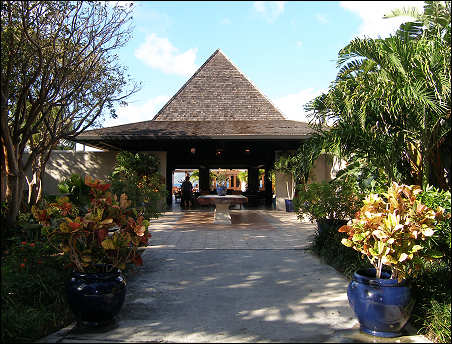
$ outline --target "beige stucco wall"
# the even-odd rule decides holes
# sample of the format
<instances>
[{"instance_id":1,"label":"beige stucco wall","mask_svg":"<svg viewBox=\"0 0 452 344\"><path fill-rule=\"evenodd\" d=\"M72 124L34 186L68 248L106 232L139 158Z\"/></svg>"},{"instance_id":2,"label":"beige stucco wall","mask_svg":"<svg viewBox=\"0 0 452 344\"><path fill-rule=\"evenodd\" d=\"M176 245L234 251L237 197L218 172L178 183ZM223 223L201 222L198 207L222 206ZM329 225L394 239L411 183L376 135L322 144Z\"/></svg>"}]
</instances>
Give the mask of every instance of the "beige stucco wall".
<instances>
[{"instance_id":1,"label":"beige stucco wall","mask_svg":"<svg viewBox=\"0 0 452 344\"><path fill-rule=\"evenodd\" d=\"M43 192L53 195L59 194L57 184L74 173L82 176L89 175L97 179L106 179L108 175L112 172L117 152L90 152L68 151L53 151L47 164L44 178L43 179Z\"/></svg>"},{"instance_id":2,"label":"beige stucco wall","mask_svg":"<svg viewBox=\"0 0 452 344\"><path fill-rule=\"evenodd\" d=\"M328 181L334 178L335 172L335 168L333 168L333 159L330 155L322 154L315 162L310 174L308 181L308 183L317 182ZM287 190L289 186L289 194L293 184L293 179L289 175L281 173L276 173L275 184L276 209L285 211L285 199L290 199L290 198ZM335 163L334 166L338 166Z\"/></svg>"},{"instance_id":3,"label":"beige stucco wall","mask_svg":"<svg viewBox=\"0 0 452 344\"><path fill-rule=\"evenodd\" d=\"M322 154L318 158L315 162L310 174L308 181L308 183L317 182L328 181L335 177L331 173L334 172L333 165L333 159L330 155Z\"/></svg>"},{"instance_id":4,"label":"beige stucco wall","mask_svg":"<svg viewBox=\"0 0 452 344\"><path fill-rule=\"evenodd\" d=\"M66 178L75 173L82 176L89 175L98 179L106 179L108 175L112 172L117 152L111 151L104 151L100 152L94 151L60 151L56 150L51 153L50 158L46 166L45 174L43 180L43 192L51 195L55 195L59 194L57 184ZM153 151L148 152L156 156L160 159L160 174L166 179L166 171L167 161L166 152L160 151ZM29 170L27 174L30 178L31 174Z\"/></svg>"}]
</instances>

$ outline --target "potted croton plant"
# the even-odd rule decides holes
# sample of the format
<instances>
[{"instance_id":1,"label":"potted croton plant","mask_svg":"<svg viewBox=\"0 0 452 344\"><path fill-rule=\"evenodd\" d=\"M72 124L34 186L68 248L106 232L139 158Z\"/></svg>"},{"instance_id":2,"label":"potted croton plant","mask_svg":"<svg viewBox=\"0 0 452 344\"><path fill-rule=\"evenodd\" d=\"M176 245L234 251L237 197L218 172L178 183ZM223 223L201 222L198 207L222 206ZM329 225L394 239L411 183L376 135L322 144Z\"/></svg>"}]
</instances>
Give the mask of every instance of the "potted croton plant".
<instances>
[{"instance_id":1,"label":"potted croton plant","mask_svg":"<svg viewBox=\"0 0 452 344\"><path fill-rule=\"evenodd\" d=\"M408 321L415 301L411 296L410 287L406 279L415 270L420 257L438 258L439 254L430 250L429 240L434 236L436 224L451 214L445 214L444 208L430 209L416 198L422 191L419 186L400 185L393 183L388 189L387 193L380 194L370 194L365 198L363 206L355 218L339 228L339 232L347 233L347 237L342 239L342 244L356 250L366 256L374 267L369 269L362 269L355 272L347 291L349 302L360 323L361 330L371 335L383 337L396 337L401 335L401 331Z\"/></svg>"},{"instance_id":2,"label":"potted croton plant","mask_svg":"<svg viewBox=\"0 0 452 344\"><path fill-rule=\"evenodd\" d=\"M42 208L33 207L32 211L34 216L42 225L48 236L50 243L60 249L64 255L68 256L73 269L70 279L66 285L68 302L80 326L103 326L111 323L119 312L124 302L126 290L126 282L123 272L129 263L143 265L139 246L146 246L151 235L148 228L149 222L137 213L135 209L130 207L131 203L126 194L122 194L119 198L109 191L110 185L99 180L95 180L87 176L83 182L89 189L89 204L85 207L76 207L67 196L62 197Z\"/></svg>"}]
</instances>

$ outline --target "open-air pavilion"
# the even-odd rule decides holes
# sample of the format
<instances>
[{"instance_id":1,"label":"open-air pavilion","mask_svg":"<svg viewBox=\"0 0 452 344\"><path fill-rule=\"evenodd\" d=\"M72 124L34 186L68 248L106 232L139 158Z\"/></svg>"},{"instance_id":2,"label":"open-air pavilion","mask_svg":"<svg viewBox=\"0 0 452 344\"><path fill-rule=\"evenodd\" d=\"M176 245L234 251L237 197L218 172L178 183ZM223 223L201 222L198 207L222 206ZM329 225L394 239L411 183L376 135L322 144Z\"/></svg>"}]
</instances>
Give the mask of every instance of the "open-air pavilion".
<instances>
[{"instance_id":1,"label":"open-air pavilion","mask_svg":"<svg viewBox=\"0 0 452 344\"><path fill-rule=\"evenodd\" d=\"M248 188L246 193L252 204L254 200L265 200L265 204L270 205L272 201L272 187L269 172L280 152L294 150L299 146L302 141L313 134L307 123L287 120L282 114L218 48L151 120L86 131L75 139L78 143L110 151L128 150L133 152L140 151L158 152L166 171L167 203L171 204L172 178L173 171L177 169L199 169L199 185L200 193L209 193L209 168L248 169ZM265 194L258 193L258 169L265 169ZM330 174L326 161L323 168L329 171L317 179L323 179ZM276 200L280 205L284 203L283 195ZM278 191L278 184L282 179L278 178L276 187ZM281 186L281 190L287 189Z\"/></svg>"}]
</instances>

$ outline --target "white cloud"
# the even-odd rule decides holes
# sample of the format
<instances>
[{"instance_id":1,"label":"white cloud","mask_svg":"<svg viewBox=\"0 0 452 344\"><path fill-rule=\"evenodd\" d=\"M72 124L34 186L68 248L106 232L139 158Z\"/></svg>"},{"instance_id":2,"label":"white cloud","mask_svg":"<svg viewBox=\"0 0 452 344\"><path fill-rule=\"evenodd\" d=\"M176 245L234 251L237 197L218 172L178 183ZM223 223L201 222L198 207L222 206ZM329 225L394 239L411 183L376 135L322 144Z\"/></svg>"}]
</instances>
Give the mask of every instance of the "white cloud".
<instances>
[{"instance_id":1,"label":"white cloud","mask_svg":"<svg viewBox=\"0 0 452 344\"><path fill-rule=\"evenodd\" d=\"M253 5L255 10L262 15L263 15L266 20L271 23L275 21L284 11L285 3L286 5L287 1L255 1Z\"/></svg>"},{"instance_id":2,"label":"white cloud","mask_svg":"<svg viewBox=\"0 0 452 344\"><path fill-rule=\"evenodd\" d=\"M189 76L195 72L197 68L195 64L197 48L192 48L182 53L180 52L178 48L174 47L167 38L160 38L154 33L147 36L145 42L138 47L135 51L135 56L142 61L151 67L162 71L167 74L172 74L184 76Z\"/></svg>"},{"instance_id":3,"label":"white cloud","mask_svg":"<svg viewBox=\"0 0 452 344\"><path fill-rule=\"evenodd\" d=\"M299 48L300 47L302 46L302 41L297 41L296 44Z\"/></svg>"},{"instance_id":4,"label":"white cloud","mask_svg":"<svg viewBox=\"0 0 452 344\"><path fill-rule=\"evenodd\" d=\"M108 127L113 126L137 122L151 120L154 116L162 107L169 99L171 97L165 96L158 96L148 100L144 103L140 105L133 104L133 103L126 106L120 106L116 112L118 116L116 119L111 118L107 119L103 125L104 127Z\"/></svg>"},{"instance_id":5,"label":"white cloud","mask_svg":"<svg viewBox=\"0 0 452 344\"><path fill-rule=\"evenodd\" d=\"M278 98L274 100L274 104L279 108L285 117L289 120L293 120L305 122L309 122L309 119L307 118L307 114L304 110L304 106L307 102L312 100L323 92L326 92L326 90L316 90L312 88L308 88L300 91L297 93L291 94Z\"/></svg>"},{"instance_id":6,"label":"white cloud","mask_svg":"<svg viewBox=\"0 0 452 344\"><path fill-rule=\"evenodd\" d=\"M220 22L220 24L224 25L228 25L231 24L231 20L228 18L223 18Z\"/></svg>"},{"instance_id":7,"label":"white cloud","mask_svg":"<svg viewBox=\"0 0 452 344\"><path fill-rule=\"evenodd\" d=\"M409 17L399 17L388 19L383 19L384 14L388 13L394 9L406 7L417 7L422 13L424 2L422 1L341 1L340 5L347 10L354 12L361 17L362 23L356 35L360 37L365 36L375 38L379 37L384 38L395 32L401 24L413 19Z\"/></svg>"},{"instance_id":8,"label":"white cloud","mask_svg":"<svg viewBox=\"0 0 452 344\"><path fill-rule=\"evenodd\" d=\"M315 17L316 17L317 21L322 24L327 24L328 22L328 20L326 16L322 14L317 13Z\"/></svg>"}]
</instances>

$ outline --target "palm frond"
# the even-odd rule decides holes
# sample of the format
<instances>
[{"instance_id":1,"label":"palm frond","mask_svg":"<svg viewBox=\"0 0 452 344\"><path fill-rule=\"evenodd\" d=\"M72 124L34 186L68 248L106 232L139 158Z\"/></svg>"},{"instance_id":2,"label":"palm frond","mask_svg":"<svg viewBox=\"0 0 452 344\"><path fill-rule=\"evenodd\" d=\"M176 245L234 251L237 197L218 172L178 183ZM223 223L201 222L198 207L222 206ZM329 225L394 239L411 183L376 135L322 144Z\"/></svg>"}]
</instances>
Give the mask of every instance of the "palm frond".
<instances>
[{"instance_id":1,"label":"palm frond","mask_svg":"<svg viewBox=\"0 0 452 344\"><path fill-rule=\"evenodd\" d=\"M402 7L404 8L394 9L388 13L383 16L383 19L387 19L402 16L411 17L415 19L420 20L422 19L423 13L419 12L419 10L415 7Z\"/></svg>"}]
</instances>

